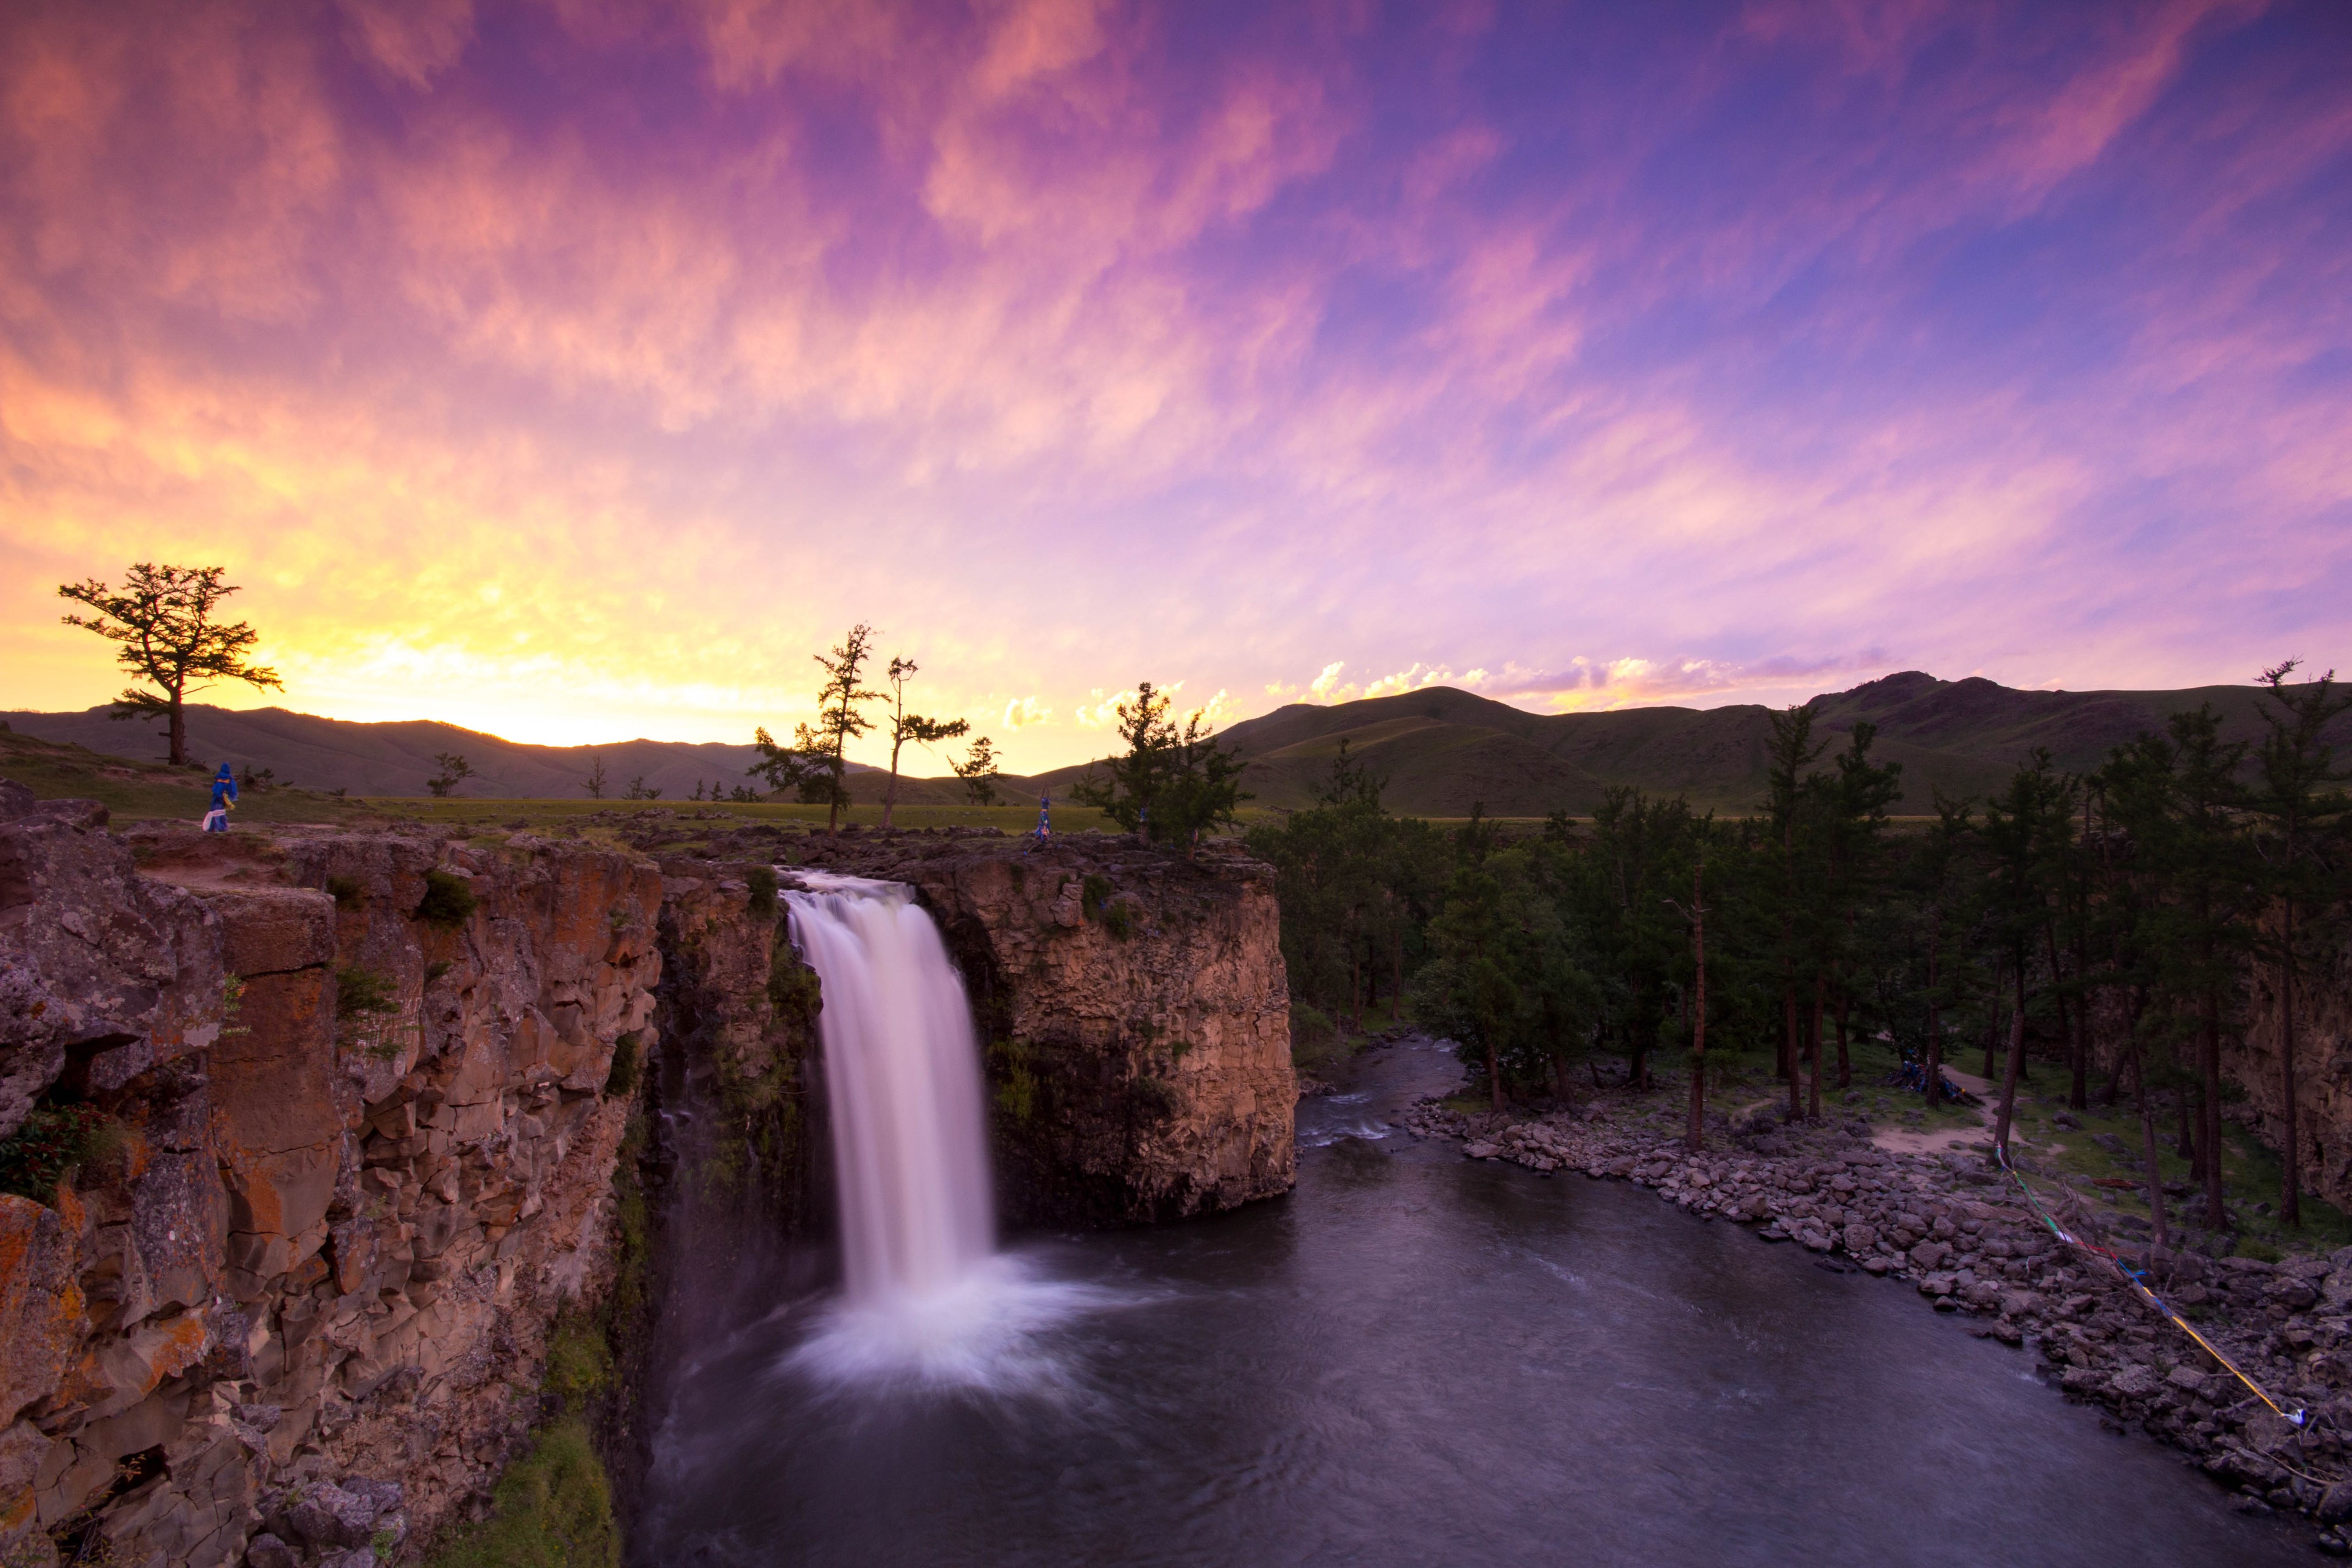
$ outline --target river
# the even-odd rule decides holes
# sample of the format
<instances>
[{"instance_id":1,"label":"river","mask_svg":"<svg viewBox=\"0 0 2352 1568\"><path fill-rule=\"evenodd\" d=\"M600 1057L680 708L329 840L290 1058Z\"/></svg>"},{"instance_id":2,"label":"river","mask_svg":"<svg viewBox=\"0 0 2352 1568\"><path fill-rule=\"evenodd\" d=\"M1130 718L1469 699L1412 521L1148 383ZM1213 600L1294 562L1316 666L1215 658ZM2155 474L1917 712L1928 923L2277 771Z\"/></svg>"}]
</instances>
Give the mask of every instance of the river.
<instances>
[{"instance_id":1,"label":"river","mask_svg":"<svg viewBox=\"0 0 2352 1568\"><path fill-rule=\"evenodd\" d=\"M648 1564L908 1565L1666 1564L2262 1564L2311 1562L2308 1528L2235 1515L2223 1493L2149 1440L2114 1435L2035 1380L2032 1360L1930 1311L1905 1285L1817 1268L1809 1254L1687 1216L1633 1186L1471 1161L1385 1124L1459 1071L1442 1048L1412 1041L1370 1053L1349 1093L1301 1104L1299 1185L1290 1196L1190 1225L1029 1240L1015 1254L1034 1279L1056 1282L1085 1309L1021 1348L1027 1376L926 1389L845 1388L793 1355L823 1321L823 1297L745 1280L729 1327L710 1338L672 1388L632 1561Z\"/></svg>"}]
</instances>

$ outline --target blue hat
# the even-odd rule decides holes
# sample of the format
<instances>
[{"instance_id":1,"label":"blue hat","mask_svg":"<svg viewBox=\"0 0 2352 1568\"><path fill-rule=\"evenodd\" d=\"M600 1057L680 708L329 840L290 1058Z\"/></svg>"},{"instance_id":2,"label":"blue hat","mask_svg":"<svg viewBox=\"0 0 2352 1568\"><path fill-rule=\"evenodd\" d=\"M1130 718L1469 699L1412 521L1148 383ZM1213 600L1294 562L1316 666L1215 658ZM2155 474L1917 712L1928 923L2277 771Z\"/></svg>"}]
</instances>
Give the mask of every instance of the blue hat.
<instances>
[{"instance_id":1,"label":"blue hat","mask_svg":"<svg viewBox=\"0 0 2352 1568\"><path fill-rule=\"evenodd\" d=\"M216 777L228 778L233 776L231 765L225 762L219 767Z\"/></svg>"}]
</instances>

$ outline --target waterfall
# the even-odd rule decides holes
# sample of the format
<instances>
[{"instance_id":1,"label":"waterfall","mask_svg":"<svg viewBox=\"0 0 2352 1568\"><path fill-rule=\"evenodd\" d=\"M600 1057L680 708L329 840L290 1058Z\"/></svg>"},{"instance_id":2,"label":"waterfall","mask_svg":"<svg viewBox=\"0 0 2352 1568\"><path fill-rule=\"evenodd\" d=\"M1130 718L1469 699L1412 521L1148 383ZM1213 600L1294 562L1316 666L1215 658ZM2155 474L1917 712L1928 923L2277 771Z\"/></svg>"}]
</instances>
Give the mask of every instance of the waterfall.
<instances>
[{"instance_id":1,"label":"waterfall","mask_svg":"<svg viewBox=\"0 0 2352 1568\"><path fill-rule=\"evenodd\" d=\"M823 987L819 1027L838 1190L845 1292L819 1331L792 1357L793 1365L830 1384L887 1382L999 1389L1037 1389L1055 1383L1059 1370L1036 1336L1095 1304L1096 1292L1039 1279L1018 1259L995 1252L979 1052L966 994L937 927L906 885L803 870L788 896L791 937Z\"/></svg>"},{"instance_id":2,"label":"waterfall","mask_svg":"<svg viewBox=\"0 0 2352 1568\"><path fill-rule=\"evenodd\" d=\"M792 938L821 981L823 1004L818 1026L833 1129L847 1291L852 1302L875 1303L898 1294L929 1294L950 1287L989 1256L993 1238L978 1052L966 994L935 924L902 885L823 874L803 874L803 890L789 893Z\"/></svg>"}]
</instances>

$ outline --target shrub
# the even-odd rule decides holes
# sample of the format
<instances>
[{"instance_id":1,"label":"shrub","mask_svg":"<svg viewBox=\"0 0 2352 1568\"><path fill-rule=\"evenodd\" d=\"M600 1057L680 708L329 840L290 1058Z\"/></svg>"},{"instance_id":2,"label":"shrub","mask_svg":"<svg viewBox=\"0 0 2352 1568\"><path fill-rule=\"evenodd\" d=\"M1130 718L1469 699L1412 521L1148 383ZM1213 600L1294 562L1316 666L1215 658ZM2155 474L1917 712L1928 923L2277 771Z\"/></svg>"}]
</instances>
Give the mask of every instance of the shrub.
<instances>
[{"instance_id":1,"label":"shrub","mask_svg":"<svg viewBox=\"0 0 2352 1568\"><path fill-rule=\"evenodd\" d=\"M1103 909L1114 893L1114 886L1108 878L1098 873L1089 873L1084 878L1081 893L1081 909L1087 919L1097 919Z\"/></svg>"},{"instance_id":2,"label":"shrub","mask_svg":"<svg viewBox=\"0 0 2352 1568\"><path fill-rule=\"evenodd\" d=\"M34 1110L16 1133L0 1142L0 1191L50 1204L60 1183L75 1169L104 1156L122 1139L121 1129L89 1104L71 1104Z\"/></svg>"},{"instance_id":3,"label":"shrub","mask_svg":"<svg viewBox=\"0 0 2352 1568\"><path fill-rule=\"evenodd\" d=\"M775 915L778 906L778 881L773 868L765 866L752 868L747 874L749 888L749 912L755 918L768 918Z\"/></svg>"},{"instance_id":4,"label":"shrub","mask_svg":"<svg viewBox=\"0 0 2352 1568\"><path fill-rule=\"evenodd\" d=\"M607 1097L625 1096L635 1089L639 1074L639 1035L634 1031L618 1037L604 1091Z\"/></svg>"},{"instance_id":5,"label":"shrub","mask_svg":"<svg viewBox=\"0 0 2352 1568\"><path fill-rule=\"evenodd\" d=\"M1114 885L1106 876L1089 873L1083 880L1081 894L1081 908L1086 919L1099 921L1115 941L1125 942L1132 935L1139 921L1138 907L1133 899L1118 897Z\"/></svg>"},{"instance_id":6,"label":"shrub","mask_svg":"<svg viewBox=\"0 0 2352 1568\"><path fill-rule=\"evenodd\" d=\"M991 1096L998 1110L1017 1124L1026 1124L1036 1112L1038 1080L1034 1069L1034 1049L1027 1042L1015 1038L993 1040L986 1049L986 1059L995 1083Z\"/></svg>"},{"instance_id":7,"label":"shrub","mask_svg":"<svg viewBox=\"0 0 2352 1568\"><path fill-rule=\"evenodd\" d=\"M464 925L477 910L478 900L467 879L449 872L436 869L426 872L425 895L414 913L414 918L445 928L456 928Z\"/></svg>"},{"instance_id":8,"label":"shrub","mask_svg":"<svg viewBox=\"0 0 2352 1568\"><path fill-rule=\"evenodd\" d=\"M803 964L790 942L779 939L772 949L771 967L766 991L779 1016L814 1019L822 1009L821 982L814 970Z\"/></svg>"},{"instance_id":9,"label":"shrub","mask_svg":"<svg viewBox=\"0 0 2352 1568\"><path fill-rule=\"evenodd\" d=\"M433 1568L618 1568L621 1546L612 1513L609 1484L583 1422L568 1416L539 1430L530 1453L509 1468L495 1489L493 1517L466 1531L430 1560Z\"/></svg>"},{"instance_id":10,"label":"shrub","mask_svg":"<svg viewBox=\"0 0 2352 1568\"><path fill-rule=\"evenodd\" d=\"M581 1402L610 1384L614 1371L612 1354L605 1339L589 1318L568 1311L553 1327L549 1339L543 1382L544 1390L561 1397L566 1413L578 1415Z\"/></svg>"},{"instance_id":11,"label":"shrub","mask_svg":"<svg viewBox=\"0 0 2352 1568\"><path fill-rule=\"evenodd\" d=\"M1145 1074L1135 1078L1130 1088L1130 1101L1144 1118L1150 1121L1162 1121L1171 1116L1180 1106L1181 1095L1174 1086L1154 1075Z\"/></svg>"},{"instance_id":12,"label":"shrub","mask_svg":"<svg viewBox=\"0 0 2352 1568\"><path fill-rule=\"evenodd\" d=\"M399 1009L391 980L382 972L361 965L352 965L338 971L336 1012L339 1018L355 1018L366 1015L384 1015L396 1013Z\"/></svg>"},{"instance_id":13,"label":"shrub","mask_svg":"<svg viewBox=\"0 0 2352 1568\"><path fill-rule=\"evenodd\" d=\"M1336 1024L1324 1013L1305 1002L1294 1000L1291 1008L1291 1055L1295 1068L1304 1068L1321 1066L1330 1060L1338 1052L1341 1044L1340 1033Z\"/></svg>"}]
</instances>

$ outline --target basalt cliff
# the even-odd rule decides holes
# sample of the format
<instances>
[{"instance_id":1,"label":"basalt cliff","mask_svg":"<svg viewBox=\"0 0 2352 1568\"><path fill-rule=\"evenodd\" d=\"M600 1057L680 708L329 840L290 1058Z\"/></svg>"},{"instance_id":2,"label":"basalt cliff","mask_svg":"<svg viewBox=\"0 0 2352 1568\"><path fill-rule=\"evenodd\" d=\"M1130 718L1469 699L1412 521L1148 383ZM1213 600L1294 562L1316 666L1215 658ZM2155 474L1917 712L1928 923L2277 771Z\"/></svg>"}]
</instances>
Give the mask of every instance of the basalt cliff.
<instances>
[{"instance_id":1,"label":"basalt cliff","mask_svg":"<svg viewBox=\"0 0 2352 1568\"><path fill-rule=\"evenodd\" d=\"M563 1426L604 1456L625 1514L645 1420L632 1384L665 1298L667 1194L686 1176L757 1190L773 1224L821 1237L828 1207L818 986L793 952L773 868L811 861L914 884L963 965L987 1051L1000 1177L1012 1219L1064 1224L1174 1218L1286 1191L1293 1163L1286 998L1267 873L1238 857L1189 861L1103 842L1038 852L992 836L850 836L838 842L642 830L635 841L305 829L204 837L179 827L110 831L103 810L0 785L0 1562L310 1565L413 1561L486 1510L495 1478ZM706 1089L719 1125L690 1148L664 1134L660 1106L691 1083Z\"/></svg>"}]
</instances>

